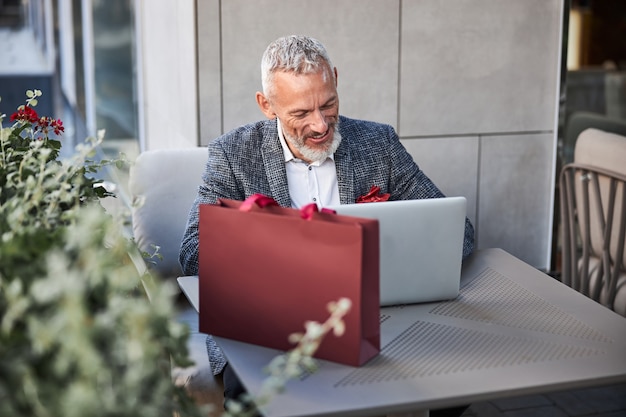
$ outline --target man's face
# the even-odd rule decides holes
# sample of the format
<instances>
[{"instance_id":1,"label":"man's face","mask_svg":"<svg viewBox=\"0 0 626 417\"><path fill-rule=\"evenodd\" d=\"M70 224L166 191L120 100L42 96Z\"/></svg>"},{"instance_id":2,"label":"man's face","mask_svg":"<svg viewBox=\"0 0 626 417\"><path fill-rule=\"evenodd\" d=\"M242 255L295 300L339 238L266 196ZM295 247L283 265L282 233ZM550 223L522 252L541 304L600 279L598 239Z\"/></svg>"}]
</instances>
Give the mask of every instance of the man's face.
<instances>
[{"instance_id":1,"label":"man's face","mask_svg":"<svg viewBox=\"0 0 626 417\"><path fill-rule=\"evenodd\" d=\"M270 114L274 114L281 122L284 135L288 145L294 156L308 162L323 160L334 152L339 145L340 137L336 129L338 121L338 113L339 103L335 80L330 68L326 67L324 69L312 74L304 74L300 75L284 72L278 72L274 74L273 88L267 96Z\"/></svg>"}]
</instances>

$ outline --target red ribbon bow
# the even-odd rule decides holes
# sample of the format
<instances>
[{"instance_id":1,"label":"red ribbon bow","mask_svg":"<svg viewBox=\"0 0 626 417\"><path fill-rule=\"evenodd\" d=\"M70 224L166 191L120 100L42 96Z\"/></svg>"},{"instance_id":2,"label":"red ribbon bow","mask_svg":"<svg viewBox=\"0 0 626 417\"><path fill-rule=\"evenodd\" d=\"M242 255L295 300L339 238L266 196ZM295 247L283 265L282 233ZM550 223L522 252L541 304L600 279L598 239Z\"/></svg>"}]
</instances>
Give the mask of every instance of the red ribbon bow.
<instances>
[{"instance_id":1,"label":"red ribbon bow","mask_svg":"<svg viewBox=\"0 0 626 417\"><path fill-rule=\"evenodd\" d=\"M272 206L280 206L273 198L262 194L258 193L252 195L242 202L238 209L241 211L251 211L254 205L262 208ZM325 208L319 209L315 203L311 203L304 206L300 209L300 215L302 219L309 220L313 220L314 213L319 213L336 214L335 210Z\"/></svg>"},{"instance_id":2,"label":"red ribbon bow","mask_svg":"<svg viewBox=\"0 0 626 417\"><path fill-rule=\"evenodd\" d=\"M380 202L389 200L390 196L390 193L380 193L380 186L373 185L367 194L357 197L356 203Z\"/></svg>"}]
</instances>

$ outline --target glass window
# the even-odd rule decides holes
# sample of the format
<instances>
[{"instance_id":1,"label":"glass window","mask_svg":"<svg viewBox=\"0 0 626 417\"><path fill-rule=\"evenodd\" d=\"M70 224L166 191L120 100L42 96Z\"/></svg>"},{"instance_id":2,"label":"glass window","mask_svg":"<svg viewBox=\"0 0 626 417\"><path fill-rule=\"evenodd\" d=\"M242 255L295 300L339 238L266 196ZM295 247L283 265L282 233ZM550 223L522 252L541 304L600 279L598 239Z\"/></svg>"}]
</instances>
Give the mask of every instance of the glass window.
<instances>
[{"instance_id":1,"label":"glass window","mask_svg":"<svg viewBox=\"0 0 626 417\"><path fill-rule=\"evenodd\" d=\"M133 2L129 0L94 0L92 4L93 18L94 73L96 123L97 129L106 129L105 142L120 140L131 140L136 142L138 137L137 124L136 75L134 57L134 29Z\"/></svg>"}]
</instances>

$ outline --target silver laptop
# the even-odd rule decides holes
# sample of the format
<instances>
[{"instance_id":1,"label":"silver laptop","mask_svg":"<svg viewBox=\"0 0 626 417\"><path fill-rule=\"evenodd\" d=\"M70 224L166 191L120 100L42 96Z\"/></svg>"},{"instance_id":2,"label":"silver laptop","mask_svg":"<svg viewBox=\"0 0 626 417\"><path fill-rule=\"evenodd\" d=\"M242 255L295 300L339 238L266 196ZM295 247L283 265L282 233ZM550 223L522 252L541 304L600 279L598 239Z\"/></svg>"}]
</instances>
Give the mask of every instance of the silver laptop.
<instances>
[{"instance_id":1,"label":"silver laptop","mask_svg":"<svg viewBox=\"0 0 626 417\"><path fill-rule=\"evenodd\" d=\"M446 197L444 198L396 201L328 206L339 214L359 217L379 219L380 233L380 299L381 306L439 301L456 298L459 292L466 209L466 199L462 197Z\"/></svg>"}]
</instances>

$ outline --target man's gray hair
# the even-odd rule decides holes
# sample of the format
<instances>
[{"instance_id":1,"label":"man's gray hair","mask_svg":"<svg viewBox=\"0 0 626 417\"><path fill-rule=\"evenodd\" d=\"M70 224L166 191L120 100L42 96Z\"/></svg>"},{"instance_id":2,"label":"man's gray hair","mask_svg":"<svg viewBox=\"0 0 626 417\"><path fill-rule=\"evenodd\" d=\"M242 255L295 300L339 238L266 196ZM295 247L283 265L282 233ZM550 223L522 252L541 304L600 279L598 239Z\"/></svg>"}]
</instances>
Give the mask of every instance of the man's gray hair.
<instances>
[{"instance_id":1,"label":"man's gray hair","mask_svg":"<svg viewBox=\"0 0 626 417\"><path fill-rule=\"evenodd\" d=\"M332 78L335 76L332 63L325 48L321 42L311 37L295 35L278 38L268 46L265 51L262 58L261 67L262 85L264 94L269 94L268 89L272 81L273 74L277 71L292 72L296 74L308 74L316 72L328 65Z\"/></svg>"}]
</instances>

